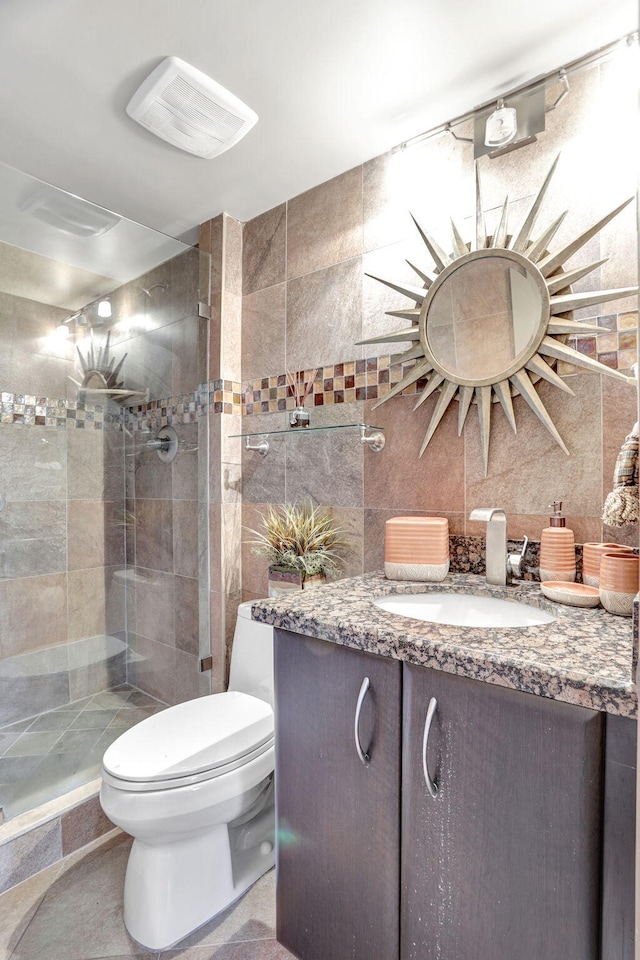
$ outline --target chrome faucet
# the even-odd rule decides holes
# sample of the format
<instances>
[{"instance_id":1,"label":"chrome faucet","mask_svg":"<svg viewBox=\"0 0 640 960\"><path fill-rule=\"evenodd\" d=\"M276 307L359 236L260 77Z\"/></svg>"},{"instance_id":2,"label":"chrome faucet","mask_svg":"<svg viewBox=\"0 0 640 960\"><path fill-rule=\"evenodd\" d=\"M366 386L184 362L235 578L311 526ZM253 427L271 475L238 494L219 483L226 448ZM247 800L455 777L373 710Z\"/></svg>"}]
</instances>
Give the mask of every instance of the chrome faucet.
<instances>
[{"instance_id":1,"label":"chrome faucet","mask_svg":"<svg viewBox=\"0 0 640 960\"><path fill-rule=\"evenodd\" d=\"M525 535L521 553L507 555L507 520L505 512L500 508L487 507L489 508L477 508L471 511L469 519L486 522L487 526L486 535L486 579L487 583L498 585L506 585L508 581L522 578L524 558L528 543L528 539Z\"/></svg>"}]
</instances>

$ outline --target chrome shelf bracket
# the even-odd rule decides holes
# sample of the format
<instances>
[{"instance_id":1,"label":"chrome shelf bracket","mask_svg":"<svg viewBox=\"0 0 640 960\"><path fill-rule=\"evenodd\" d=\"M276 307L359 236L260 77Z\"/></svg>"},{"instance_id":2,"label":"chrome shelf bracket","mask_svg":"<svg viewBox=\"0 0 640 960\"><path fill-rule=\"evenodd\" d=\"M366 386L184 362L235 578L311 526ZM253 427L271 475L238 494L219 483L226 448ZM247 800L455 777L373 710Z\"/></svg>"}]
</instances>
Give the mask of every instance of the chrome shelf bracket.
<instances>
[{"instance_id":1,"label":"chrome shelf bracket","mask_svg":"<svg viewBox=\"0 0 640 960\"><path fill-rule=\"evenodd\" d=\"M361 443L368 445L371 450L375 452L379 452L384 448L386 440L383 432L379 430L373 430L373 432L367 432L373 429L364 425L360 425L360 437Z\"/></svg>"},{"instance_id":2,"label":"chrome shelf bracket","mask_svg":"<svg viewBox=\"0 0 640 960\"><path fill-rule=\"evenodd\" d=\"M268 434L260 435L258 441L252 445L250 436L245 436L245 450L248 451L257 452L263 459L268 454L269 450Z\"/></svg>"}]
</instances>

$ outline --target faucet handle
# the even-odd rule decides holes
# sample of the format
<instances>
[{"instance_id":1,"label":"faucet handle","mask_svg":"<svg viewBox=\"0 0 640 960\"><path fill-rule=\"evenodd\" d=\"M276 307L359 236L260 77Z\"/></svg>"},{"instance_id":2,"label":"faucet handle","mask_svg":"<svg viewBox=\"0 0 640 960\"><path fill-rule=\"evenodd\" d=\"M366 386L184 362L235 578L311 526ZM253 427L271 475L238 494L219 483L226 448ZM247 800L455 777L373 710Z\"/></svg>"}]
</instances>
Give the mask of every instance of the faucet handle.
<instances>
[{"instance_id":1,"label":"faucet handle","mask_svg":"<svg viewBox=\"0 0 640 960\"><path fill-rule=\"evenodd\" d=\"M528 544L529 541L527 535L524 538L522 549L520 553L509 554L507 560L507 576L516 579L522 579L524 559Z\"/></svg>"}]
</instances>

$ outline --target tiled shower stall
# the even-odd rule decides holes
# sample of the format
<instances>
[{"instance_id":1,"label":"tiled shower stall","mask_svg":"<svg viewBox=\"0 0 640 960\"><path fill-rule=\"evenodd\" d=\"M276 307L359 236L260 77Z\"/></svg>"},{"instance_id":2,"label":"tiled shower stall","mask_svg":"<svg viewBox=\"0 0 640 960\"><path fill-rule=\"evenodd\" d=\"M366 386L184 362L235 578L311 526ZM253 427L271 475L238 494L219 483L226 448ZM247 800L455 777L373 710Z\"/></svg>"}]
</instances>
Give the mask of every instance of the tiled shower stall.
<instances>
[{"instance_id":1,"label":"tiled shower stall","mask_svg":"<svg viewBox=\"0 0 640 960\"><path fill-rule=\"evenodd\" d=\"M96 777L105 747L127 727L164 706L210 691L210 673L200 673L200 630L208 640L208 604L199 602L200 575L208 583L208 525L198 520L208 498L206 444L200 447L197 411L207 379L208 320L201 318L199 304L208 301L208 257L187 246L183 252L151 271L111 290L112 319L100 323L93 306L68 325L71 336L63 340L55 331L73 312L10 293L0 293L0 384L3 392L0 428L0 710L0 803L6 820ZM78 350L88 366L103 368L108 335L110 357L124 360L118 377L133 394L121 401L74 386L83 377ZM154 440L162 419L171 422L178 435L178 453L173 463L163 463L148 442ZM143 396L148 400L144 417L130 405ZM93 348L95 364L86 360Z\"/></svg>"}]
</instances>

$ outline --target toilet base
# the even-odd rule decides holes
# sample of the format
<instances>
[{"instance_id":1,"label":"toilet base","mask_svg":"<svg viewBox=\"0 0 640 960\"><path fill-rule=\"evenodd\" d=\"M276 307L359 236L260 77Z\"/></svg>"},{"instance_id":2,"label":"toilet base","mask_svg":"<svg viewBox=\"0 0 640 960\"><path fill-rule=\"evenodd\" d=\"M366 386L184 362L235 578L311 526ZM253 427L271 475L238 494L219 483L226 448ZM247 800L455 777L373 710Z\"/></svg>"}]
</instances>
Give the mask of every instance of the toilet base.
<instances>
[{"instance_id":1,"label":"toilet base","mask_svg":"<svg viewBox=\"0 0 640 960\"><path fill-rule=\"evenodd\" d=\"M135 839L132 847L126 873L124 895L124 921L129 934L144 947L155 950L167 949L210 920L241 896L250 886L274 865L274 812L271 806L250 823L237 827L221 824L171 843L151 844Z\"/></svg>"}]
</instances>

